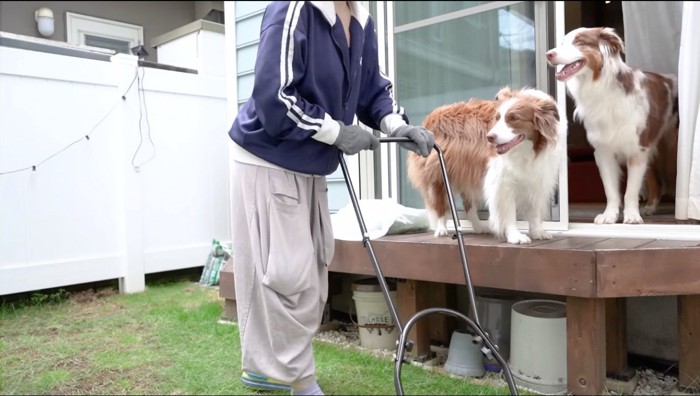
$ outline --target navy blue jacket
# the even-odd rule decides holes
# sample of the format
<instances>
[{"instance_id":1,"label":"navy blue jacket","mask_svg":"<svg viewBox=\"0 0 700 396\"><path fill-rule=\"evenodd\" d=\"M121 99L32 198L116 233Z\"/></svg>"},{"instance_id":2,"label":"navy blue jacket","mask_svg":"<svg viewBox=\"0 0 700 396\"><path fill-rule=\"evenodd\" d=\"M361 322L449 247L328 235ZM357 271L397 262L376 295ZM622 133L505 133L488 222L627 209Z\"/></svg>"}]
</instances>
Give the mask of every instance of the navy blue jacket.
<instances>
[{"instance_id":1,"label":"navy blue jacket","mask_svg":"<svg viewBox=\"0 0 700 396\"><path fill-rule=\"evenodd\" d=\"M328 175L337 169L339 161L338 150L333 144L338 134L340 120L347 125L352 124L355 114L363 124L378 130L384 117L393 114L408 124L404 111L393 98L391 81L381 72L378 62L377 39L373 19L361 5L352 3L351 34L351 47L347 42L344 30L334 11L333 2L275 1L267 7L262 20L260 42L255 67L255 81L252 95L241 109L228 133L237 144L256 156L288 170L307 174Z\"/></svg>"}]
</instances>

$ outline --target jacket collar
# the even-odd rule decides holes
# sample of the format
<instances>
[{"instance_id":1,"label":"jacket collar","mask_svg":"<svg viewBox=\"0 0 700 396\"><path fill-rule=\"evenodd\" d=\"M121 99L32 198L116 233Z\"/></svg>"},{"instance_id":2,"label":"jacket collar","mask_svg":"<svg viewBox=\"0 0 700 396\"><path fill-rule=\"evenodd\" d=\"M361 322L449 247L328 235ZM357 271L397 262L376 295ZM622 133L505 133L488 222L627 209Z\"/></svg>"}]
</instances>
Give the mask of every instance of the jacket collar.
<instances>
[{"instance_id":1,"label":"jacket collar","mask_svg":"<svg viewBox=\"0 0 700 396\"><path fill-rule=\"evenodd\" d=\"M308 2L321 11L325 18L332 27L336 23L336 13L333 1L310 1ZM364 29L369 18L369 12L362 6L360 1L350 1L351 15L359 22L363 29Z\"/></svg>"}]
</instances>

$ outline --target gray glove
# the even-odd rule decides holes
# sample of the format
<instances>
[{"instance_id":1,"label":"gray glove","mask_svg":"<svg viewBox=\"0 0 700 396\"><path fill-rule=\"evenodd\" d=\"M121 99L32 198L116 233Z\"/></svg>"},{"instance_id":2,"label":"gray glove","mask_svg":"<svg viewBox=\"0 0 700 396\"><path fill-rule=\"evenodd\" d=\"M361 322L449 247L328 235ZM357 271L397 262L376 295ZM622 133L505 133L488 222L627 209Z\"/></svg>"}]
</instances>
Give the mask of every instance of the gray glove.
<instances>
[{"instance_id":1,"label":"gray glove","mask_svg":"<svg viewBox=\"0 0 700 396\"><path fill-rule=\"evenodd\" d=\"M375 149L380 145L380 140L371 133L356 125L345 126L342 122L338 121L340 125L340 130L337 138L334 144L336 146L347 155L353 155L362 150Z\"/></svg>"},{"instance_id":2,"label":"gray glove","mask_svg":"<svg viewBox=\"0 0 700 396\"><path fill-rule=\"evenodd\" d=\"M435 138L433 133L423 127L410 125L404 125L395 129L390 136L393 137L409 137L413 142L402 142L398 144L405 149L410 150L424 157L428 156L433 148L435 142Z\"/></svg>"}]
</instances>

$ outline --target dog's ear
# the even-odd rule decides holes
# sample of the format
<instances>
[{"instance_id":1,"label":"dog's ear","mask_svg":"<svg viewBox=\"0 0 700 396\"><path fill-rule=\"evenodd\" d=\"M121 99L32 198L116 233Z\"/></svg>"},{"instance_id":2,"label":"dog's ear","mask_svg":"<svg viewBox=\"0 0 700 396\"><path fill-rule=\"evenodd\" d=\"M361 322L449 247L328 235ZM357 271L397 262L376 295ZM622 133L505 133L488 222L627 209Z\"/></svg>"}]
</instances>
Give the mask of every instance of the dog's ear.
<instances>
[{"instance_id":1,"label":"dog's ear","mask_svg":"<svg viewBox=\"0 0 700 396\"><path fill-rule=\"evenodd\" d=\"M605 27L600 29L600 38L601 42L605 43L607 48L609 49L611 53L619 55L625 52L623 40L619 36L613 28Z\"/></svg>"},{"instance_id":2,"label":"dog's ear","mask_svg":"<svg viewBox=\"0 0 700 396\"><path fill-rule=\"evenodd\" d=\"M535 151L538 152L549 145L556 145L558 134L558 129L560 118L558 109L555 103L551 101L539 100L534 115L534 122L536 129L540 132L541 140L536 144Z\"/></svg>"}]
</instances>

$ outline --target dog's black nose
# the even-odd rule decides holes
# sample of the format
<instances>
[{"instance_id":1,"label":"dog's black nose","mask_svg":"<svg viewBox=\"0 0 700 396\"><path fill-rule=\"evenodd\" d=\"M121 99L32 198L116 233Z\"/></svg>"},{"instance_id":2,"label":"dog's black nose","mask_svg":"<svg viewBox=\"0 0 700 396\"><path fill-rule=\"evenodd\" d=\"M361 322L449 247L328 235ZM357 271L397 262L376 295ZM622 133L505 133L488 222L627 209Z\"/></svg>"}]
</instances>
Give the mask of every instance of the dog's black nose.
<instances>
[{"instance_id":1,"label":"dog's black nose","mask_svg":"<svg viewBox=\"0 0 700 396\"><path fill-rule=\"evenodd\" d=\"M552 50L551 50L546 53L546 57L548 60L552 60L556 55L556 52Z\"/></svg>"}]
</instances>

